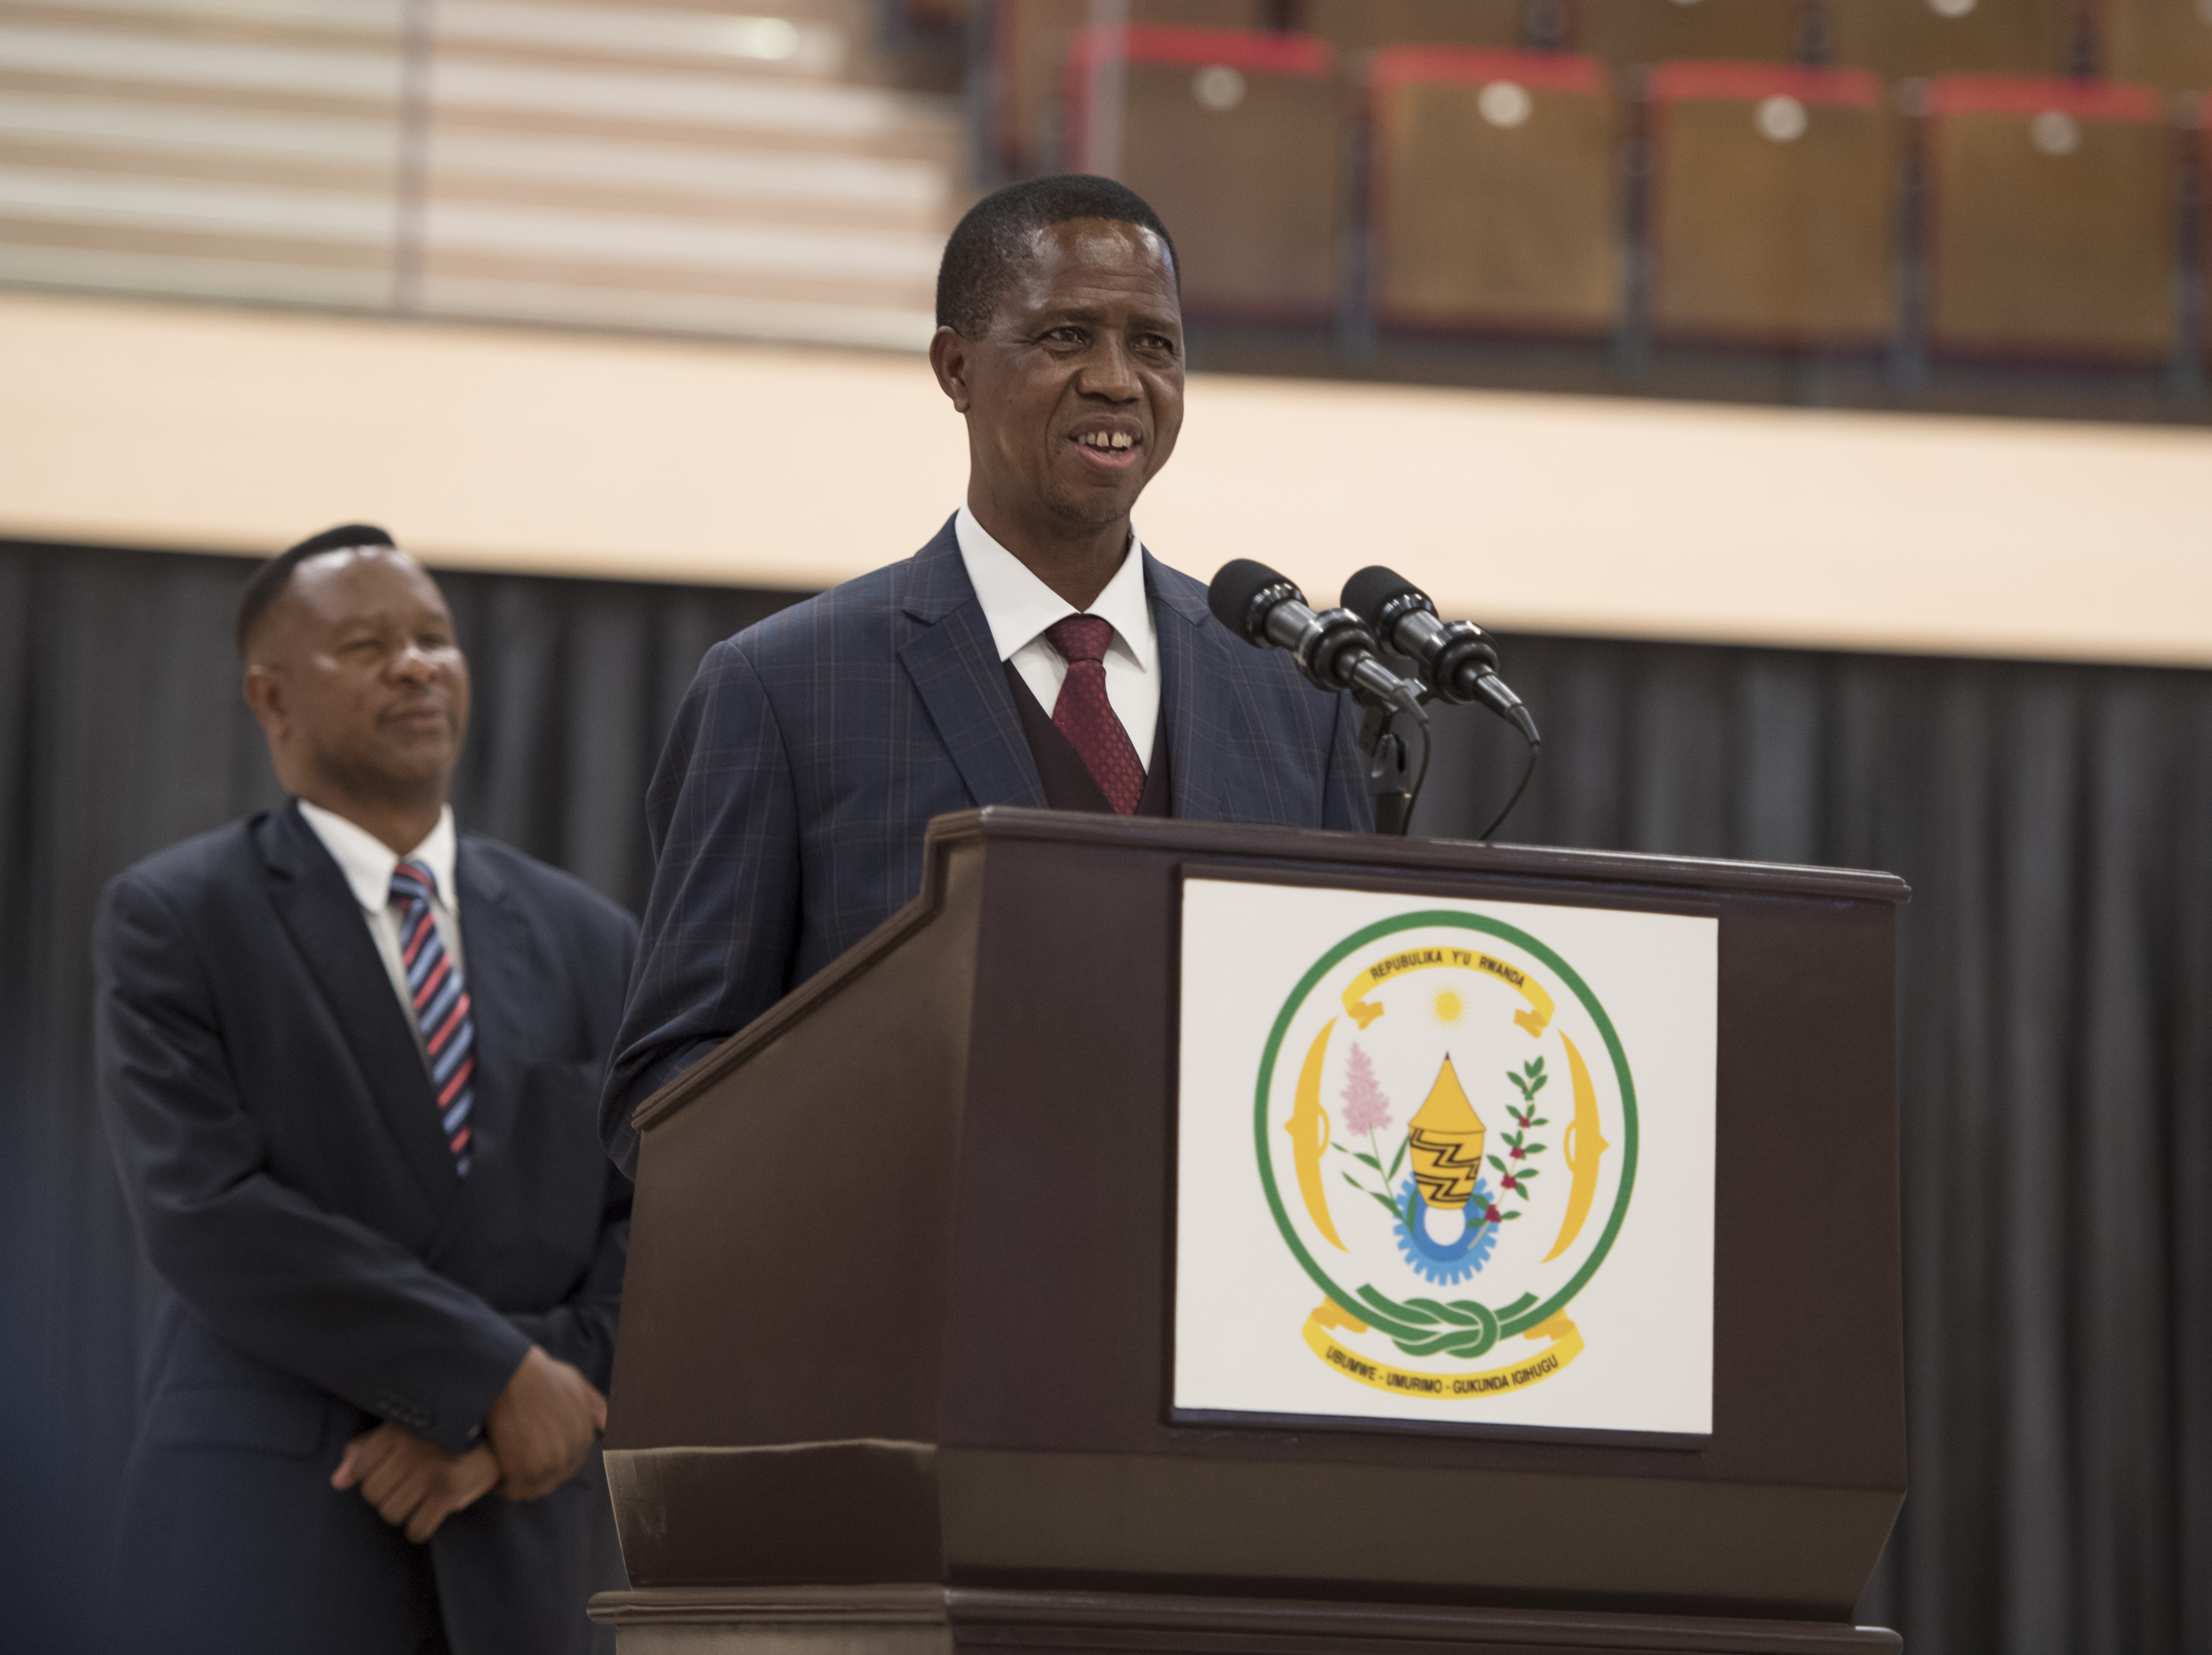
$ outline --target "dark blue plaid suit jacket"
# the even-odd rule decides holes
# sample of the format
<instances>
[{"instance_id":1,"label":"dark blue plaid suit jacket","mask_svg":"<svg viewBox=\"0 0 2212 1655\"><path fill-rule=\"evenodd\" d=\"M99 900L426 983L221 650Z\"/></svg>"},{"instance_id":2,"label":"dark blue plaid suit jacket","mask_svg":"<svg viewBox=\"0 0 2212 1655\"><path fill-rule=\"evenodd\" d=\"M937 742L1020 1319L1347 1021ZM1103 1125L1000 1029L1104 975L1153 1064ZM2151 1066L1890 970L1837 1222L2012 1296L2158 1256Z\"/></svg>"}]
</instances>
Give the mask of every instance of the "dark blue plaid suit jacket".
<instances>
[{"instance_id":1,"label":"dark blue plaid suit jacket","mask_svg":"<svg viewBox=\"0 0 2212 1655\"><path fill-rule=\"evenodd\" d=\"M939 814L997 803L1043 807L1046 800L993 639L948 523L920 553L776 614L709 650L679 712L647 800L657 866L626 1012L602 1110L602 1133L617 1162L635 1171L635 1105L856 942L919 891L925 824ZM1174 815L1189 819L1364 831L1372 822L1349 700L1308 686L1285 654L1252 648L1211 617L1203 585L1146 557L1146 577L1158 633Z\"/></svg>"}]
</instances>

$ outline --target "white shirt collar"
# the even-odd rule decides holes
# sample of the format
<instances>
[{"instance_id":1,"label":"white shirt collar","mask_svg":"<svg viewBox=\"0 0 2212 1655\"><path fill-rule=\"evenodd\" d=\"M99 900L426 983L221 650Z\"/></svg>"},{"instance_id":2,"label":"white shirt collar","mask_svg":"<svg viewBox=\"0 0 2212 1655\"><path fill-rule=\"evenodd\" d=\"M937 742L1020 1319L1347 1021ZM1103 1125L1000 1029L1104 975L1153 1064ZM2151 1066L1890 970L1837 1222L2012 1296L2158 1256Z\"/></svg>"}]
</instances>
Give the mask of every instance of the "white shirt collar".
<instances>
[{"instance_id":1,"label":"white shirt collar","mask_svg":"<svg viewBox=\"0 0 2212 1655\"><path fill-rule=\"evenodd\" d=\"M1082 611L1106 619L1114 628L1115 640L1145 672L1153 672L1157 651L1156 634L1145 587L1142 545L1133 531L1123 563L1087 611L1079 611L985 530L963 501L955 518L956 536L969 581L976 593L1001 660L1009 660L1059 620Z\"/></svg>"},{"instance_id":2,"label":"white shirt collar","mask_svg":"<svg viewBox=\"0 0 2212 1655\"><path fill-rule=\"evenodd\" d=\"M391 878L402 859L373 834L337 813L302 800L298 802L301 812L338 865L360 906L374 915L389 906ZM454 869L457 842L451 806L442 806L437 824L408 855L428 863L435 881L438 897L449 911L459 912Z\"/></svg>"}]
</instances>

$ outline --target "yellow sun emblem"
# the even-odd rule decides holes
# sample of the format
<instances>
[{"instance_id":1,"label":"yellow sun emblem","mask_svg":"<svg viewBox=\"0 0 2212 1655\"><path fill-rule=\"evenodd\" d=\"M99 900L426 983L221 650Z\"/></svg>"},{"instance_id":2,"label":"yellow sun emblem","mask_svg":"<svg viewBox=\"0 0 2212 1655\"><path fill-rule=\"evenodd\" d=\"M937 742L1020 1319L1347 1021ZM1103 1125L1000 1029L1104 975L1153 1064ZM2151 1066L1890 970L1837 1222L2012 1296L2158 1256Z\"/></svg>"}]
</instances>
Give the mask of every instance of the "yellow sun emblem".
<instances>
[{"instance_id":1,"label":"yellow sun emblem","mask_svg":"<svg viewBox=\"0 0 2212 1655\"><path fill-rule=\"evenodd\" d=\"M1456 989L1445 989L1435 993L1431 1001L1432 1014L1439 1024L1448 1025L1455 1025L1462 1019L1466 1008L1462 996Z\"/></svg>"}]
</instances>

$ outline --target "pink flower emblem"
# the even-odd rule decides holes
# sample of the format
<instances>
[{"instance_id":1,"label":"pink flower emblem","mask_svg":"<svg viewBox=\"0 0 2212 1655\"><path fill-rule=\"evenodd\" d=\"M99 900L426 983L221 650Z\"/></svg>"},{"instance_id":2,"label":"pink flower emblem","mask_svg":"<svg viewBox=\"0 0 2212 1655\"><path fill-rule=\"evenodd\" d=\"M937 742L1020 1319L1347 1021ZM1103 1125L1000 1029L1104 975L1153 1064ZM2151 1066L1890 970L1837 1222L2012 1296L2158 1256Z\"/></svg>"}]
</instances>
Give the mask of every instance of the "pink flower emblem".
<instances>
[{"instance_id":1,"label":"pink flower emblem","mask_svg":"<svg viewBox=\"0 0 2212 1655\"><path fill-rule=\"evenodd\" d=\"M1347 1083L1343 1094L1345 1104L1343 1120L1346 1129L1353 1135L1365 1135L1387 1129L1391 1123L1389 1100L1381 1089L1370 1059L1356 1042L1352 1046L1347 1068Z\"/></svg>"}]
</instances>

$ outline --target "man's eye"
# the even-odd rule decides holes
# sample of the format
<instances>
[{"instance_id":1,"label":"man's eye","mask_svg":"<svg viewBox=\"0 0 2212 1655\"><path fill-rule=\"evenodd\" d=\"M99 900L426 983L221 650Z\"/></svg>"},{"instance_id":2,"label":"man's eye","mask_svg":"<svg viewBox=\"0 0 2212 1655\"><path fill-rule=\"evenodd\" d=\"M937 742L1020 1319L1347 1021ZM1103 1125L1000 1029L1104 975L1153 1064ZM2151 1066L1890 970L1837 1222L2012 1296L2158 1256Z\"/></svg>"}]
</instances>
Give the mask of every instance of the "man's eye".
<instances>
[{"instance_id":1,"label":"man's eye","mask_svg":"<svg viewBox=\"0 0 2212 1655\"><path fill-rule=\"evenodd\" d=\"M1057 344L1079 344L1084 343L1085 336L1080 329L1072 326L1064 326L1052 330L1045 336L1048 342Z\"/></svg>"}]
</instances>

